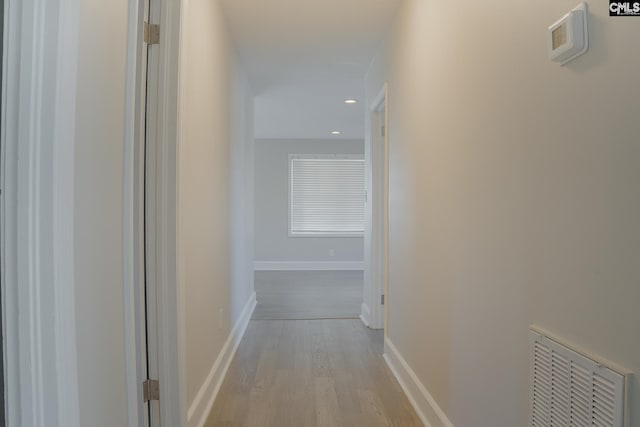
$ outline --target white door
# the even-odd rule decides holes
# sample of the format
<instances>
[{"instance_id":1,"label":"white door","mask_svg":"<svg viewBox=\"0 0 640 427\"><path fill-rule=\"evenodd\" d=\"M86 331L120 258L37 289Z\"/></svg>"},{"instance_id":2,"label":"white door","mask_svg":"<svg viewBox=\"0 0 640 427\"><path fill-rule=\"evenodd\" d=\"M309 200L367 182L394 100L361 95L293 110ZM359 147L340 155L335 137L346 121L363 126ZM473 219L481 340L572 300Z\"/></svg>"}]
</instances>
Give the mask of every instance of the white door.
<instances>
[{"instance_id":1,"label":"white door","mask_svg":"<svg viewBox=\"0 0 640 427\"><path fill-rule=\"evenodd\" d=\"M145 9L145 20L148 24L144 28L146 41L143 51L143 72L147 75L143 85L144 95L144 118L141 153L140 159L142 164L141 173L143 190L141 195L142 207L141 221L143 260L143 307L145 328L144 334L146 353L146 378L150 381L145 393L148 399L145 405L147 426L160 427L160 400L156 399L156 389L152 383L159 380L157 306L157 241L156 237L157 215L157 133L159 47L156 40L157 32L155 23L160 22L160 5L158 0L146 0Z\"/></svg>"}]
</instances>

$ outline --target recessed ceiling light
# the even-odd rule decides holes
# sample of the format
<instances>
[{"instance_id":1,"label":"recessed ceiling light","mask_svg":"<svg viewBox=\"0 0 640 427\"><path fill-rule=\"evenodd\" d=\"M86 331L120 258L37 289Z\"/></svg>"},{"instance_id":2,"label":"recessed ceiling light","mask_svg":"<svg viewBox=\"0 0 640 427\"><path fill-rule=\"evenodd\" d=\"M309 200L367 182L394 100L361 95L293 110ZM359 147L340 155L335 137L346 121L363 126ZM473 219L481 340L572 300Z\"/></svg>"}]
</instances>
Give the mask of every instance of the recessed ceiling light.
<instances>
[{"instance_id":1,"label":"recessed ceiling light","mask_svg":"<svg viewBox=\"0 0 640 427\"><path fill-rule=\"evenodd\" d=\"M334 135L338 135L342 132L338 131L332 131L331 134Z\"/></svg>"},{"instance_id":2,"label":"recessed ceiling light","mask_svg":"<svg viewBox=\"0 0 640 427\"><path fill-rule=\"evenodd\" d=\"M344 103L349 104L356 104L358 101L355 99L346 99L344 102Z\"/></svg>"}]
</instances>

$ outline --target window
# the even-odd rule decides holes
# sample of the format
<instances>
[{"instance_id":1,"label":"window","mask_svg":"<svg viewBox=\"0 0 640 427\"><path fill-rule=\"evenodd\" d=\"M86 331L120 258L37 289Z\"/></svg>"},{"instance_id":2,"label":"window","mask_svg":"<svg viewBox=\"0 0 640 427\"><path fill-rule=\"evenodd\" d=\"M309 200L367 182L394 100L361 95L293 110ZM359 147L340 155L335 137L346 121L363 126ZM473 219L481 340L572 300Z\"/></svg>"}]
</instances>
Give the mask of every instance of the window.
<instances>
[{"instance_id":1,"label":"window","mask_svg":"<svg viewBox=\"0 0 640 427\"><path fill-rule=\"evenodd\" d=\"M364 159L351 156L312 156L290 155L290 236L318 235L323 236L362 236L364 229Z\"/></svg>"}]
</instances>

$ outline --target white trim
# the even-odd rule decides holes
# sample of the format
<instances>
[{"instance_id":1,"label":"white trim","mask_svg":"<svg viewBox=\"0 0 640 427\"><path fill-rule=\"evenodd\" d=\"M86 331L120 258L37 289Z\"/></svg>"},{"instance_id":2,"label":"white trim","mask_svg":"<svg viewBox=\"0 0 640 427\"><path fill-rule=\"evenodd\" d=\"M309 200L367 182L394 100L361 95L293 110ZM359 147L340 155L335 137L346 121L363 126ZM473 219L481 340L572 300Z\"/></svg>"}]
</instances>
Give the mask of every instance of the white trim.
<instances>
[{"instance_id":1,"label":"white trim","mask_svg":"<svg viewBox=\"0 0 640 427\"><path fill-rule=\"evenodd\" d=\"M394 345L389 338L385 338L385 348L383 356L387 364L401 386L420 419L426 427L452 427L454 426L432 396L425 387Z\"/></svg>"},{"instance_id":2,"label":"white trim","mask_svg":"<svg viewBox=\"0 0 640 427\"><path fill-rule=\"evenodd\" d=\"M20 360L19 342L20 342L18 297L16 248L17 244L18 201L17 186L18 169L17 164L19 144L8 142L17 140L20 127L11 125L18 122L20 94L16 83L20 77L21 26L17 24L22 22L21 13L22 2L7 0L5 4L4 23L4 46L2 84L2 125L0 129L2 133L2 193L1 197L2 211L2 230L1 234L2 250L1 268L3 331L4 370L6 410L5 416L8 425L21 425Z\"/></svg>"},{"instance_id":3,"label":"white trim","mask_svg":"<svg viewBox=\"0 0 640 427\"><path fill-rule=\"evenodd\" d=\"M363 323L366 327L370 327L370 321L369 323L370 315L370 310L368 306L364 301L361 305L361 311L360 318Z\"/></svg>"},{"instance_id":4,"label":"white trim","mask_svg":"<svg viewBox=\"0 0 640 427\"><path fill-rule=\"evenodd\" d=\"M365 278L367 282L365 288L369 290L365 297L370 309L369 323L373 329L385 329L385 338L387 334L387 326L389 295L388 288L388 201L389 193L388 182L389 176L388 157L389 153L388 98L388 84L385 83L370 105L367 120L366 157L366 180L367 190L371 195L367 201L367 224L365 224ZM377 134L380 125L384 125L385 131L384 137L380 138ZM382 305L379 298L384 293L386 304ZM385 112L382 124L379 115L381 111ZM384 163L381 171L381 158Z\"/></svg>"},{"instance_id":5,"label":"white trim","mask_svg":"<svg viewBox=\"0 0 640 427\"><path fill-rule=\"evenodd\" d=\"M211 370L193 402L189 408L188 415L188 427L202 427L205 423L229 368L230 364L243 337L257 303L256 298L256 293L253 292L244 307L237 321L229 335L224 345L212 367Z\"/></svg>"},{"instance_id":6,"label":"white trim","mask_svg":"<svg viewBox=\"0 0 640 427\"><path fill-rule=\"evenodd\" d=\"M160 27L158 96L157 117L158 122L157 148L157 202L158 210L156 219L157 233L156 271L157 277L158 378L160 382L160 393L162 397L160 408L160 418L163 426L184 426L187 420L186 401L186 352L185 309L184 290L180 282L179 251L179 170L179 116L181 112L180 85L180 73L182 37L181 25L188 1L177 1L161 0Z\"/></svg>"},{"instance_id":7,"label":"white trim","mask_svg":"<svg viewBox=\"0 0 640 427\"><path fill-rule=\"evenodd\" d=\"M324 270L364 270L364 263L360 261L346 261L342 262L338 261L254 261L254 270L259 271L301 271Z\"/></svg>"},{"instance_id":8,"label":"white trim","mask_svg":"<svg viewBox=\"0 0 640 427\"><path fill-rule=\"evenodd\" d=\"M162 30L159 46L158 121L157 186L160 197L157 201L157 265L162 266L157 269L158 343L158 377L162 399L160 403L160 418L163 425L186 425L185 362L184 300L183 291L179 284L178 202L179 106L181 22L186 4L182 1L159 0ZM128 409L127 419L129 427L145 425L148 421L146 408L142 398L142 382L146 377L146 350L143 336L145 319L142 307L142 287L136 281L136 204L140 202L135 192L137 173L136 161L140 160L136 142L141 132L141 104L140 86L144 81L140 52L143 47L140 21L145 14L143 1L133 0L129 5L128 48L127 52L125 124L123 241L124 267L123 279L125 342L126 394Z\"/></svg>"},{"instance_id":9,"label":"white trim","mask_svg":"<svg viewBox=\"0 0 640 427\"><path fill-rule=\"evenodd\" d=\"M385 102L386 104L387 91L388 85L389 84L385 83L376 96L370 106L370 111L378 111L381 107L386 106L382 104Z\"/></svg>"},{"instance_id":10,"label":"white trim","mask_svg":"<svg viewBox=\"0 0 640 427\"><path fill-rule=\"evenodd\" d=\"M362 239L364 235L364 231L350 232L292 232L290 229L289 232L288 237L293 238L350 238L358 238Z\"/></svg>"},{"instance_id":11,"label":"white trim","mask_svg":"<svg viewBox=\"0 0 640 427\"><path fill-rule=\"evenodd\" d=\"M55 118L53 140L53 177L52 181L53 239L51 250L53 254L53 281L55 289L56 341L56 367L58 372L57 385L58 396L64 396L58 403L58 418L60 426L80 426L80 417L77 364L75 277L75 243L74 238L75 220L75 142L76 120L76 95L80 4L79 0L61 0L58 13L58 43L55 102Z\"/></svg>"},{"instance_id":12,"label":"white trim","mask_svg":"<svg viewBox=\"0 0 640 427\"><path fill-rule=\"evenodd\" d=\"M5 54L0 62L2 80L1 82L2 88L0 93L2 93L0 115L0 161L0 189L2 189L0 196L0 302L1 306L0 313L2 317L2 344L3 364L1 368L3 375L3 392L4 400L2 403L5 416L2 421L6 424L6 413L14 411L9 409L12 404L8 390L10 390L7 371L6 356L10 347L9 340L11 338L6 329L8 308L6 302L7 296L5 282L5 268L6 263L5 258L5 248L7 239L6 234L6 218L5 199L7 195L5 180L6 168L7 162L5 161L7 154L5 147L6 134L6 128L5 124L7 119L6 109L7 105L7 85L4 77L7 75L8 64L4 60ZM7 11L3 9L3 24L2 28L10 29L7 24L8 15ZM6 52L8 46L10 46L6 41L7 35L3 34L3 45L0 52ZM11 347L15 346L12 342Z\"/></svg>"},{"instance_id":13,"label":"white trim","mask_svg":"<svg viewBox=\"0 0 640 427\"><path fill-rule=\"evenodd\" d=\"M137 186L143 185L139 182L140 170L140 152L140 145L143 114L141 87L144 83L144 65L142 31L141 23L144 18L145 1L133 0L129 3L127 62L126 75L123 185L123 287L125 350L127 417L129 427L147 426L149 422L143 399L142 383L146 378L146 345L144 337L145 330L143 300L144 285L140 270L140 252L135 234L140 232L137 215L140 213L136 206L141 206Z\"/></svg>"},{"instance_id":14,"label":"white trim","mask_svg":"<svg viewBox=\"0 0 640 427\"><path fill-rule=\"evenodd\" d=\"M74 188L77 48L79 25L79 0L8 0L6 4L5 29L5 57L3 83L3 147L4 151L2 210L3 225L2 242L3 253L2 284L4 315L7 425L52 426L79 426L74 266Z\"/></svg>"}]
</instances>

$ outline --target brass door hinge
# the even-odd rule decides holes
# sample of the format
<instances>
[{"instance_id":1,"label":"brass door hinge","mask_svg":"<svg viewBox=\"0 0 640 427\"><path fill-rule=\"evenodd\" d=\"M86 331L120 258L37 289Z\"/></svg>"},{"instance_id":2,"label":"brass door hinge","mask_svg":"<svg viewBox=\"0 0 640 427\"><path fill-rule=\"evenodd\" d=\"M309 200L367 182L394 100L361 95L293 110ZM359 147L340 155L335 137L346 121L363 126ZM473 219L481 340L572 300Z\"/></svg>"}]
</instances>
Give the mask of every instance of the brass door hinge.
<instances>
[{"instance_id":1,"label":"brass door hinge","mask_svg":"<svg viewBox=\"0 0 640 427\"><path fill-rule=\"evenodd\" d=\"M156 401L160 399L159 386L159 382L160 381L156 380L149 379L143 382L143 394L144 402L152 401Z\"/></svg>"},{"instance_id":2,"label":"brass door hinge","mask_svg":"<svg viewBox=\"0 0 640 427\"><path fill-rule=\"evenodd\" d=\"M156 24L149 24L148 22L144 22L144 42L148 44L148 45L152 45L159 44L160 38L160 26Z\"/></svg>"}]
</instances>

